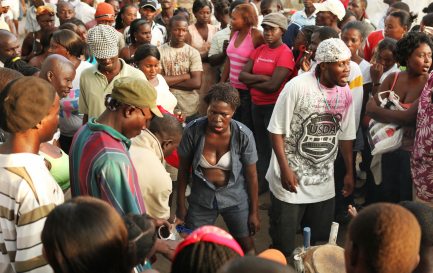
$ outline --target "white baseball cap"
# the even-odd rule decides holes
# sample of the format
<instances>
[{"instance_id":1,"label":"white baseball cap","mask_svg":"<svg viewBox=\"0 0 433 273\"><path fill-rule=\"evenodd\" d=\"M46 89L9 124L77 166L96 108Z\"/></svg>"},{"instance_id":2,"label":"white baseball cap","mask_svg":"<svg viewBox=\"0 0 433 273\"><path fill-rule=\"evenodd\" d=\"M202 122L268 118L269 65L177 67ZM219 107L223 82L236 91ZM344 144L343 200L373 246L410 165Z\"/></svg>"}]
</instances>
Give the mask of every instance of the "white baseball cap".
<instances>
[{"instance_id":1,"label":"white baseball cap","mask_svg":"<svg viewBox=\"0 0 433 273\"><path fill-rule=\"evenodd\" d=\"M344 6L340 0L327 0L321 3L313 3L315 10L316 13L320 12L324 12L328 11L332 13L337 16L340 21L343 19L346 13Z\"/></svg>"}]
</instances>

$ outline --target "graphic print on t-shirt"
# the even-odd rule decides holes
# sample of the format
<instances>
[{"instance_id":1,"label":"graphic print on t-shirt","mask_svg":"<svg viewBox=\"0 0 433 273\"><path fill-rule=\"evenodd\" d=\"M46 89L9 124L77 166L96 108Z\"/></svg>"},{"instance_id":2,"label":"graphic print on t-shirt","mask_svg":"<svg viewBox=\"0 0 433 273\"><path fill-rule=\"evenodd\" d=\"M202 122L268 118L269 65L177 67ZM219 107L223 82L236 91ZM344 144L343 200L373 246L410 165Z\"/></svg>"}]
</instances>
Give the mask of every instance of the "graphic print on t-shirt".
<instances>
[{"instance_id":1,"label":"graphic print on t-shirt","mask_svg":"<svg viewBox=\"0 0 433 273\"><path fill-rule=\"evenodd\" d=\"M328 160L334 153L337 149L338 145L337 137L337 133L340 128L341 114L334 115L329 113L313 113L302 122L302 135L298 140L297 147L301 156L315 163L319 163Z\"/></svg>"}]
</instances>

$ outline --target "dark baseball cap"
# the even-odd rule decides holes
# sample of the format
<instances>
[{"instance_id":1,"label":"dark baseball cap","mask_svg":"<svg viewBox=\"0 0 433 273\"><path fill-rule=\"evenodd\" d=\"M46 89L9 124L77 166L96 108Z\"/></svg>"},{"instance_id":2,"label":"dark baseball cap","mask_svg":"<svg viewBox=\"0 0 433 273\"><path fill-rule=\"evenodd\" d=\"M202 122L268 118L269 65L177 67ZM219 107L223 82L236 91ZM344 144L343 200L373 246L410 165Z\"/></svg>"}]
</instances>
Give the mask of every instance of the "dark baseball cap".
<instances>
[{"instance_id":1,"label":"dark baseball cap","mask_svg":"<svg viewBox=\"0 0 433 273\"><path fill-rule=\"evenodd\" d=\"M142 0L141 2L140 0L140 4L139 7L141 8L150 7L154 9L155 10L157 10L157 2L154 0Z\"/></svg>"}]
</instances>

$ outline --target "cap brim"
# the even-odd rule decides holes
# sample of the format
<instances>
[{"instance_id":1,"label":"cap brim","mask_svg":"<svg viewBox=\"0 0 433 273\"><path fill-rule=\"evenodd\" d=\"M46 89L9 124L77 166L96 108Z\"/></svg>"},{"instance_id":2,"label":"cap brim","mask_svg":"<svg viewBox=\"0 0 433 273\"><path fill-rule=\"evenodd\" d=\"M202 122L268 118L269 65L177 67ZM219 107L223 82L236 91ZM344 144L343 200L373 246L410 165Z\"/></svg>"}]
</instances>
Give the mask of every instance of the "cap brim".
<instances>
[{"instance_id":1,"label":"cap brim","mask_svg":"<svg viewBox=\"0 0 433 273\"><path fill-rule=\"evenodd\" d=\"M150 7L155 10L158 9L156 7L151 4L143 4L145 5L141 5L140 8Z\"/></svg>"},{"instance_id":2,"label":"cap brim","mask_svg":"<svg viewBox=\"0 0 433 273\"><path fill-rule=\"evenodd\" d=\"M118 50L112 50L111 52L107 52L107 50L103 50L99 51L97 50L92 52L94 57L97 59L107 59L112 58L118 56Z\"/></svg>"},{"instance_id":3,"label":"cap brim","mask_svg":"<svg viewBox=\"0 0 433 273\"><path fill-rule=\"evenodd\" d=\"M155 106L155 107L150 108L151 112L157 116L161 118L163 117L163 116L158 107Z\"/></svg>"},{"instance_id":4,"label":"cap brim","mask_svg":"<svg viewBox=\"0 0 433 273\"><path fill-rule=\"evenodd\" d=\"M335 9L331 10L327 4L325 3L327 2L323 2L321 3L313 3L315 10L314 14L316 14L319 12L330 12L336 16L340 21L344 18L345 14L345 12L344 8L343 6L343 11L341 10ZM343 12L344 10L344 13L341 12Z\"/></svg>"},{"instance_id":5,"label":"cap brim","mask_svg":"<svg viewBox=\"0 0 433 273\"><path fill-rule=\"evenodd\" d=\"M282 27L277 24L270 22L262 22L261 26L264 27L262 26L267 25L273 27L280 27L280 28Z\"/></svg>"},{"instance_id":6,"label":"cap brim","mask_svg":"<svg viewBox=\"0 0 433 273\"><path fill-rule=\"evenodd\" d=\"M313 5L315 9L315 13L327 11L330 11L328 7L327 8L326 4L322 3L313 3Z\"/></svg>"}]
</instances>

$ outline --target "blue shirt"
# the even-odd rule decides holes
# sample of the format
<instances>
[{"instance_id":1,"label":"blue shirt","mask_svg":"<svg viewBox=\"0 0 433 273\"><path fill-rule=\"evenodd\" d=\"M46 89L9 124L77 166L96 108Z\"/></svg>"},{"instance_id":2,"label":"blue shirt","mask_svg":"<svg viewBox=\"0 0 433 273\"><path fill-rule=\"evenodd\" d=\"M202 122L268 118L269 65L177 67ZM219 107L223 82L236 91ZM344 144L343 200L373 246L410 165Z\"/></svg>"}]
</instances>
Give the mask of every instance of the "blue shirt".
<instances>
[{"instance_id":1,"label":"blue shirt","mask_svg":"<svg viewBox=\"0 0 433 273\"><path fill-rule=\"evenodd\" d=\"M248 199L247 190L244 173L244 166L255 164L258 158L254 138L252 132L243 124L232 119L230 126L231 133L230 144L230 152L232 167L229 180L227 186L218 188L212 183L206 180L199 164L204 146L207 123L207 118L203 117L190 122L185 129L182 139L178 148L178 153L181 158L186 158L192 160L192 182L191 193L188 199L188 202L197 204L209 209L214 209L214 200L216 200L217 204L220 209L238 205Z\"/></svg>"},{"instance_id":2,"label":"blue shirt","mask_svg":"<svg viewBox=\"0 0 433 273\"><path fill-rule=\"evenodd\" d=\"M316 21L316 12L315 12L311 15L308 17L305 12L305 9L298 11L291 17L291 22L294 22L301 26L301 27L307 25L315 25Z\"/></svg>"},{"instance_id":3,"label":"blue shirt","mask_svg":"<svg viewBox=\"0 0 433 273\"><path fill-rule=\"evenodd\" d=\"M296 23L294 23L292 22L288 27L284 34L283 33L282 41L291 49L293 49L294 43L297 35L301 27L301 26Z\"/></svg>"}]
</instances>

